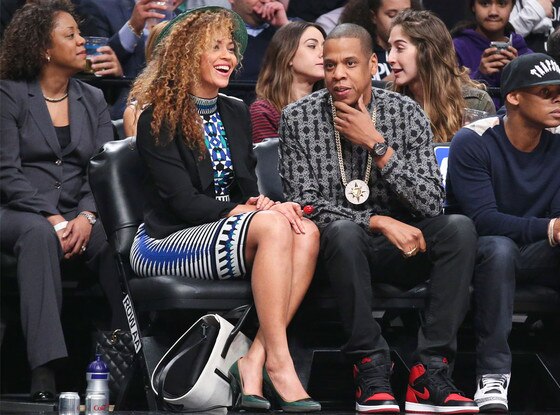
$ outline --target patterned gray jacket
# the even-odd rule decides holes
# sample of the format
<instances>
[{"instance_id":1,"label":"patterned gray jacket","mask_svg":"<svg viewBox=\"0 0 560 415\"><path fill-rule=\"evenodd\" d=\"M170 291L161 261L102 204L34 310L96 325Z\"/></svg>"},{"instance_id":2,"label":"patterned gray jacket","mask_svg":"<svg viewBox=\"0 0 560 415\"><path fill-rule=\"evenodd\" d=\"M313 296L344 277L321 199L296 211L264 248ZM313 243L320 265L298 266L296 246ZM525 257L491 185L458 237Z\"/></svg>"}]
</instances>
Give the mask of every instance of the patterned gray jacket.
<instances>
[{"instance_id":1,"label":"patterned gray jacket","mask_svg":"<svg viewBox=\"0 0 560 415\"><path fill-rule=\"evenodd\" d=\"M377 108L377 129L395 152L383 169L376 168L374 163L368 184L370 189L370 198L361 205L354 205L345 200L335 143L333 125L328 91L324 88L286 107L283 111L279 130L280 136L279 168L286 198L302 205L313 205L314 211L309 217L321 228L336 220L345 219L354 221L369 231L369 218L374 215L386 215L405 222L410 222L417 218L431 217L441 214L444 194L441 177L431 145L433 138L428 119L418 104L409 98L387 90L373 88L373 98L368 109L371 113L374 104ZM342 151L348 181L359 178L363 180L366 168L367 154L366 150L349 142L342 137Z\"/></svg>"}]
</instances>

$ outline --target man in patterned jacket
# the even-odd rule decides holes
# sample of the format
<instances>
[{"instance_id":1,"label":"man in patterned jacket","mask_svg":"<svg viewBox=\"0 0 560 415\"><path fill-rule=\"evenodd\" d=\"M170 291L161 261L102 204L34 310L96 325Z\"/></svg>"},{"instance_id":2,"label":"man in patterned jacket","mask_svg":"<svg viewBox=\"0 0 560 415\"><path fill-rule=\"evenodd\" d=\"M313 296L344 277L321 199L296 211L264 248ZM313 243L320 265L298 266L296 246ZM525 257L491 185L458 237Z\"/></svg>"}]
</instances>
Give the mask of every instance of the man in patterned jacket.
<instances>
[{"instance_id":1,"label":"man in patterned jacket","mask_svg":"<svg viewBox=\"0 0 560 415\"><path fill-rule=\"evenodd\" d=\"M338 298L340 313L347 340L342 350L354 364L356 391L356 410L360 412L400 412L389 382L392 365L388 346L377 323L372 316L372 279L407 288L429 278L429 290L415 358L417 363L411 370L406 400L406 411L477 413L479 408L455 387L451 379L449 366L456 353L456 334L468 308L470 283L474 266L477 236L472 221L461 215L442 216L443 187L431 145L432 135L428 120L418 105L406 96L371 87L371 79L378 65L372 50L371 37L362 27L343 23L330 33L324 44L324 63L326 88L290 105L283 111L280 129L280 170L287 199L314 207L309 216L321 228L321 252L332 287Z\"/></svg>"}]
</instances>

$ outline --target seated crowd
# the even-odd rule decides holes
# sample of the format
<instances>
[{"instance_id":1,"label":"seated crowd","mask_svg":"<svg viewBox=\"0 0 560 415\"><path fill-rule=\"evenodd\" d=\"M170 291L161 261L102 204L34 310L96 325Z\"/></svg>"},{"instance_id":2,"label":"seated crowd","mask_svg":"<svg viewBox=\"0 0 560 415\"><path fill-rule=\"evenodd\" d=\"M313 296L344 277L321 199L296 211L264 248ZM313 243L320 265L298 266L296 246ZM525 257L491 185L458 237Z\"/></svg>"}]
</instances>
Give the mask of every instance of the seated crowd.
<instances>
[{"instance_id":1,"label":"seated crowd","mask_svg":"<svg viewBox=\"0 0 560 415\"><path fill-rule=\"evenodd\" d=\"M80 31L78 15L69 0L31 0L17 10L3 35L0 56L0 190L1 250L16 256L22 322L31 374L31 395L35 401L52 401L56 395L55 372L67 354L60 314L62 305L61 262L80 261L97 274L112 311L111 328L126 328L116 264L100 223L87 176L88 160L114 136L111 120L124 117L125 136L133 136L146 171L144 219L135 237L129 262L138 277L155 278L165 275L217 280L249 277L260 327L248 352L228 370L239 410L268 410L271 406L267 390L285 412L310 412L322 409L301 384L288 345L287 327L303 301L320 260L337 303L345 341L342 350L354 372L357 412L400 413L390 382L392 370L390 348L372 314L372 281L411 287L427 280L428 292L407 387L405 411L423 413L477 413L484 410L507 411L512 358L509 346L516 281L531 280L560 291L560 79L558 31L549 37L549 54L533 53L508 21L517 0L469 0L475 22L458 27L453 38L442 20L413 0L352 0L332 3L333 14L318 19L329 27L288 16L298 1L230 0L220 7L203 2L174 1L171 21L154 24L166 7L148 0L79 0L76 11L87 16ZM476 342L476 392L472 400L456 387L451 375L457 352L457 333L471 304ZM272 138L279 140L279 171L286 201L272 200L258 191L253 143ZM120 90L110 108L101 91L74 77L86 66L85 33L109 38L91 64L96 75L135 78L132 87ZM256 98L249 107L241 100L218 93L227 88L231 79L256 81ZM452 142L445 188L432 147L433 142ZM469 124L463 121L466 109L480 110L484 118ZM455 214L443 214L444 199L456 208ZM490 97L485 88L500 87L501 97ZM382 79L382 88L371 82Z\"/></svg>"}]
</instances>

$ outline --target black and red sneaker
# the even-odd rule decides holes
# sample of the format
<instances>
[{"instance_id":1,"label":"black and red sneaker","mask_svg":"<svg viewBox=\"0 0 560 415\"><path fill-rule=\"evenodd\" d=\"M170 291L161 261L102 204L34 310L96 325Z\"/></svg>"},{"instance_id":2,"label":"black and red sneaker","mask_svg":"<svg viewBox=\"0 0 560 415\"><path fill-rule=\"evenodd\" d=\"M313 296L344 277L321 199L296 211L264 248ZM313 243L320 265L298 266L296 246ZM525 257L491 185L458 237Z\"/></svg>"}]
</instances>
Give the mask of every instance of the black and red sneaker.
<instances>
[{"instance_id":1,"label":"black and red sneaker","mask_svg":"<svg viewBox=\"0 0 560 415\"><path fill-rule=\"evenodd\" d=\"M411 370L409 378L409 382L407 390L405 408L406 412L417 413L473 414L480 412L477 404L472 400L464 396L462 392L456 388L449 374L449 367L446 359L442 358L437 361L430 362L429 368L420 363L416 364Z\"/></svg>"},{"instance_id":2,"label":"black and red sneaker","mask_svg":"<svg viewBox=\"0 0 560 415\"><path fill-rule=\"evenodd\" d=\"M390 357L389 352L379 352L361 359L353 366L354 377L356 388L356 403L355 410L362 413L399 413L400 409L393 395L390 383L390 377L392 370L392 363Z\"/></svg>"}]
</instances>

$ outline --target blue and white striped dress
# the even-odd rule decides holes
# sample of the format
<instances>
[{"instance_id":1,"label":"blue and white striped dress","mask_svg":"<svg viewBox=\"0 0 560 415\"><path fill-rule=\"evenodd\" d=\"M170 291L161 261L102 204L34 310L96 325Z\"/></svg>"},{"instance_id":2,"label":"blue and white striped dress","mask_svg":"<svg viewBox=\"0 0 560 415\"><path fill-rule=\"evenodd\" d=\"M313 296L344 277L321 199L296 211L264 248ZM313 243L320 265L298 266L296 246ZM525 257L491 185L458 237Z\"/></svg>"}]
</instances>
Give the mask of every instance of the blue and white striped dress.
<instances>
[{"instance_id":1,"label":"blue and white striped dress","mask_svg":"<svg viewBox=\"0 0 560 415\"><path fill-rule=\"evenodd\" d=\"M244 253L248 227L251 219L256 212L251 212L224 218L218 221L180 230L162 239L155 239L147 236L143 223L139 228L132 246L130 262L135 273L140 276L152 276L175 275L203 279L228 279L243 276L246 272ZM193 97L204 125L205 143L210 155L213 168L216 199L229 202L229 190L235 176L228 143L224 128L217 109L217 98L210 100Z\"/></svg>"}]
</instances>

